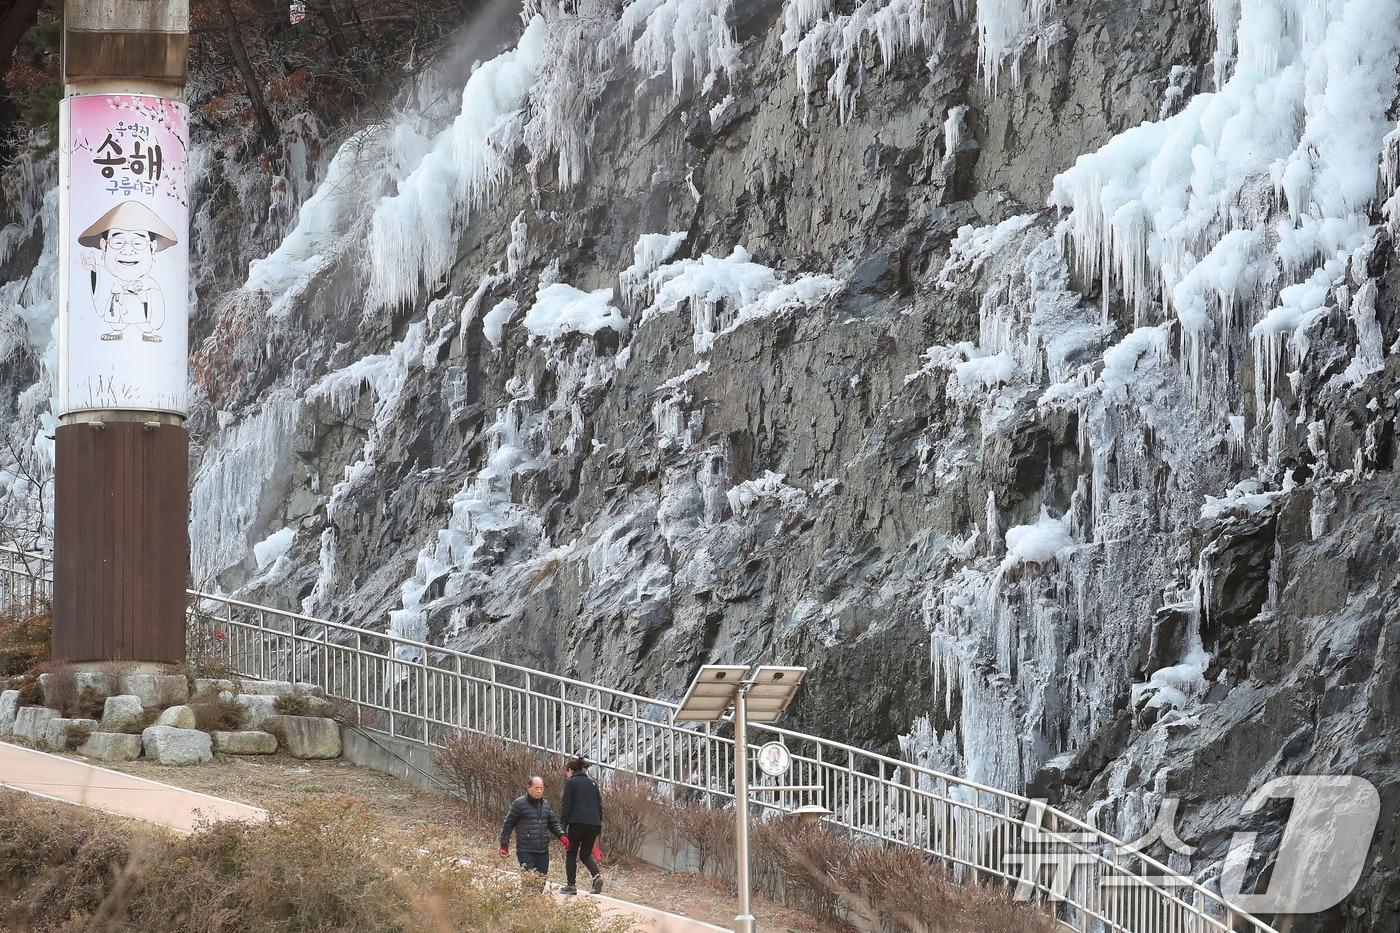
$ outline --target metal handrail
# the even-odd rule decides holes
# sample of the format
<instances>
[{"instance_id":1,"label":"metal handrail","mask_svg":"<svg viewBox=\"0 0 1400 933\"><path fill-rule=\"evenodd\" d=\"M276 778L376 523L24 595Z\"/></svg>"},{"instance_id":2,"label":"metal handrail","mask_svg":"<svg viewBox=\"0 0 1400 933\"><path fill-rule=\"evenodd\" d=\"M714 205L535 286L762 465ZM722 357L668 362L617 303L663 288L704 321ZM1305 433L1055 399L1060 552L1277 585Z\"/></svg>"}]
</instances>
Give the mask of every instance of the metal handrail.
<instances>
[{"instance_id":1,"label":"metal handrail","mask_svg":"<svg viewBox=\"0 0 1400 933\"><path fill-rule=\"evenodd\" d=\"M733 741L711 730L670 722L677 704L391 634L191 590L191 620L211 635L223 625L223 658L240 676L311 681L333 696L388 716L387 734L435 747L462 729L491 735L549 753L576 753L592 742L600 767L657 781L663 788L696 790L707 799L732 799ZM1278 933L1275 929L1191 879L1078 818L1025 797L879 753L775 726L754 724L750 728L795 746L792 783L826 787L832 822L864 837L917 847L948 864L957 877L998 879L1056 905L1058 923L1071 929L1155 933L1196 933L1200 931ZM0 546L0 601L52 596L52 559ZM754 804L778 812L795 809L792 793ZM1008 857L1020 859L1026 871L1007 871ZM365 642L385 644L383 651L367 650ZM1053 869L1048 883L1040 877L1045 866ZM298 634L298 626L312 627L316 634ZM1058 873L1067 867L1071 875L1061 884ZM1083 881L1087 870L1098 884Z\"/></svg>"}]
</instances>

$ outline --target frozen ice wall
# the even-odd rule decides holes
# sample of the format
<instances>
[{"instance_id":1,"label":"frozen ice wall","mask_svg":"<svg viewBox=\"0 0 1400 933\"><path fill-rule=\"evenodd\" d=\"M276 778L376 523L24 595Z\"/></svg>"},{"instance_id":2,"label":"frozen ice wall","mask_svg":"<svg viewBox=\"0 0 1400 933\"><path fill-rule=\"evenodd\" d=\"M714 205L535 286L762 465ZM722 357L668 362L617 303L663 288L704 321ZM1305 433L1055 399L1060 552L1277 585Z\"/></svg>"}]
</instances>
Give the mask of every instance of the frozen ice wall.
<instances>
[{"instance_id":1,"label":"frozen ice wall","mask_svg":"<svg viewBox=\"0 0 1400 933\"><path fill-rule=\"evenodd\" d=\"M1331 539L1359 517L1393 442L1395 321L1387 221L1400 215L1400 132L1394 125L1397 11L1353 0L1249 0L1150 6L1028 0L830 0L535 2L512 36L463 76L434 79L387 123L353 134L327 163L287 234L210 308L212 334L194 353L202 393L192 527L197 582L421 641L458 646L647 693L676 694L700 661L788 660L811 667L799 725L1013 790L1041 790L1130 839L1188 772L1238 793L1297 761L1217 767L1232 728L1264 730L1277 748L1308 745L1244 707L1302 708L1281 643L1299 657L1317 647L1284 567L1350 567ZM45 300L11 281L0 294L42 331ZM22 250L28 215L0 243Z\"/></svg>"}]
</instances>

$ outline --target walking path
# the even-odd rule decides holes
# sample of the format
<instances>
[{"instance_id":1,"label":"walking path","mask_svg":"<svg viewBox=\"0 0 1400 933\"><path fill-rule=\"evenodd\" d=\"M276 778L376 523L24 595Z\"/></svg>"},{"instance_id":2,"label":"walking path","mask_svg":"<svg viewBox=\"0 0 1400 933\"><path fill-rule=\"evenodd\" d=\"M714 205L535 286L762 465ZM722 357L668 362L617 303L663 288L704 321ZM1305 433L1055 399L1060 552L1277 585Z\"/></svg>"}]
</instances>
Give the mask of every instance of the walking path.
<instances>
[{"instance_id":1,"label":"walking path","mask_svg":"<svg viewBox=\"0 0 1400 933\"><path fill-rule=\"evenodd\" d=\"M581 895L570 897L555 892L555 898L560 901L591 900L596 902L604 915L629 917L639 929L665 933L729 933L728 929L631 902L619 900L605 895Z\"/></svg>"},{"instance_id":2,"label":"walking path","mask_svg":"<svg viewBox=\"0 0 1400 933\"><path fill-rule=\"evenodd\" d=\"M197 824L227 820L261 821L267 818L267 811L259 808L92 765L77 760L0 741L0 785L48 799L153 823L183 833L191 833ZM606 915L629 917L640 929L662 933L724 933L724 928L603 895L582 895L577 900L593 899ZM574 900L556 892L558 900Z\"/></svg>"},{"instance_id":3,"label":"walking path","mask_svg":"<svg viewBox=\"0 0 1400 933\"><path fill-rule=\"evenodd\" d=\"M150 822L184 833L191 833L198 823L228 820L262 821L268 814L262 809L91 765L84 762L0 741L0 784L44 798L83 806L116 815Z\"/></svg>"}]
</instances>

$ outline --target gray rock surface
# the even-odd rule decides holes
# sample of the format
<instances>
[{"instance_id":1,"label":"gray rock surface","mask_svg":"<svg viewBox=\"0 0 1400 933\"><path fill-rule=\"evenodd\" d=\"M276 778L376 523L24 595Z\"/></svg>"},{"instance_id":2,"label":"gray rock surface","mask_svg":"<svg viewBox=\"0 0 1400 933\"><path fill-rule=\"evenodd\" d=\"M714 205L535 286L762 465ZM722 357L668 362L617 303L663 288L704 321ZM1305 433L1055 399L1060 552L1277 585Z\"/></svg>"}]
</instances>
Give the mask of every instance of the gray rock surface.
<instances>
[{"instance_id":1,"label":"gray rock surface","mask_svg":"<svg viewBox=\"0 0 1400 933\"><path fill-rule=\"evenodd\" d=\"M70 730L85 728L90 732L97 730L98 724L96 720L84 718L72 718L54 717L45 724L43 736L38 743L47 750L54 752L61 752L68 749Z\"/></svg>"},{"instance_id":2,"label":"gray rock surface","mask_svg":"<svg viewBox=\"0 0 1400 933\"><path fill-rule=\"evenodd\" d=\"M198 306L191 372L206 373L192 408L195 577L253 600L439 643L674 700L701 663L778 660L811 669L785 723L1016 791L1033 791L1129 840L1147 831L1165 796L1181 798L1179 835L1201 849L1191 868L1209 878L1250 793L1281 773L1356 773L1376 782L1389 815L1400 798L1400 596L1395 525L1400 264L1384 212L1370 207L1374 236L1328 284L1320 314L1290 342L1250 334L1277 297L1273 279L1208 310L1216 337L1196 354L1178 316L1154 298L1136 310L1099 273L1105 259L1060 247L1060 213L1044 209L1055 176L1118 133L1181 108L1213 86L1217 33L1205 0L1055 3L992 75L978 59L976 17L937 3L916 48L890 53L866 34L840 80L830 56L818 55L807 93L785 44L781 2L734 3L736 73L679 84L619 60L597 81L581 179L556 178L557 160L516 149L498 186L453 229L449 272L406 301L370 306L372 264L358 241L295 289L286 315L268 315L268 293L229 291L286 231L267 209L267 172L216 159L196 189ZM822 273L844 283L830 300L736 323L732 302L684 302L662 309L621 281L641 234L683 231L676 259L723 258L740 244L782 281ZM1356 895L1326 915L1294 918L1291 933L1399 932L1400 845L1393 819L1382 825ZM523 318L547 282L611 290L628 327L549 340L528 333ZM50 396L35 355L26 348L0 367L0 419ZM1043 519L1062 520L1074 546L1039 561L1016 562L1008 536ZM1233 223L1288 223L1266 171L1254 192L1229 204ZM1106 382L1108 352L1162 323L1164 343ZM37 233L0 270L18 284L57 252ZM277 568L257 568L251 546L286 528L296 536ZM1011 381L981 384L975 362L1003 355L1016 365ZM482 319L508 299L519 304L495 343ZM1169 703L1166 683L1188 658L1201 675ZM1246 482L1268 501L1206 507ZM270 696L241 698L258 727L275 713ZM702 351L695 338L707 322L736 325ZM399 362L366 381L351 368L364 359ZM356 178L355 193L371 200L394 187ZM967 107L952 146L944 125L954 107ZM979 236L996 239L984 254L966 249ZM39 310L8 319L18 333Z\"/></svg>"},{"instance_id":3,"label":"gray rock surface","mask_svg":"<svg viewBox=\"0 0 1400 933\"><path fill-rule=\"evenodd\" d=\"M288 681L262 680L243 680L240 684L240 692L249 695L263 695L277 697L291 695L296 692L295 685Z\"/></svg>"},{"instance_id":4,"label":"gray rock surface","mask_svg":"<svg viewBox=\"0 0 1400 933\"><path fill-rule=\"evenodd\" d=\"M187 705L179 705L166 708L156 720L155 725L164 726L170 726L182 729L192 729L196 727L196 718L193 710Z\"/></svg>"},{"instance_id":5,"label":"gray rock surface","mask_svg":"<svg viewBox=\"0 0 1400 933\"><path fill-rule=\"evenodd\" d=\"M140 736L145 757L158 764L176 766L186 766L212 760L211 741L209 734L201 731L167 726L150 726Z\"/></svg>"},{"instance_id":6,"label":"gray rock surface","mask_svg":"<svg viewBox=\"0 0 1400 933\"><path fill-rule=\"evenodd\" d=\"M271 695L238 695L233 700L246 711L245 726L249 729L256 730L262 728L268 719L277 715L276 706L276 697Z\"/></svg>"},{"instance_id":7,"label":"gray rock surface","mask_svg":"<svg viewBox=\"0 0 1400 933\"><path fill-rule=\"evenodd\" d=\"M220 753L238 755L259 755L276 753L278 746L277 737L265 731L246 730L244 731L215 731L211 733L213 750Z\"/></svg>"},{"instance_id":8,"label":"gray rock surface","mask_svg":"<svg viewBox=\"0 0 1400 933\"><path fill-rule=\"evenodd\" d=\"M12 734L18 709L19 691L11 689L0 691L0 736L6 736Z\"/></svg>"},{"instance_id":9,"label":"gray rock surface","mask_svg":"<svg viewBox=\"0 0 1400 933\"><path fill-rule=\"evenodd\" d=\"M145 726L145 710L139 697L131 694L118 694L107 698L104 703L101 725L103 731L111 733L139 733Z\"/></svg>"},{"instance_id":10,"label":"gray rock surface","mask_svg":"<svg viewBox=\"0 0 1400 933\"><path fill-rule=\"evenodd\" d=\"M213 697L226 692L232 693L235 689L234 681L229 679L207 678L196 678L194 696L201 698Z\"/></svg>"},{"instance_id":11,"label":"gray rock surface","mask_svg":"<svg viewBox=\"0 0 1400 933\"><path fill-rule=\"evenodd\" d=\"M45 707L37 706L21 707L17 713L13 730L15 736L35 744L42 742L46 736L48 724L51 720L59 718L59 712Z\"/></svg>"},{"instance_id":12,"label":"gray rock surface","mask_svg":"<svg viewBox=\"0 0 1400 933\"><path fill-rule=\"evenodd\" d=\"M133 761L139 758L142 752L142 735L99 731L91 733L86 741L77 748L77 753L84 757L103 762L120 762Z\"/></svg>"},{"instance_id":13,"label":"gray rock surface","mask_svg":"<svg viewBox=\"0 0 1400 933\"><path fill-rule=\"evenodd\" d=\"M327 759L340 757L342 750L339 726L334 720L320 717L282 715L274 718L266 725L278 735L289 754L299 759Z\"/></svg>"},{"instance_id":14,"label":"gray rock surface","mask_svg":"<svg viewBox=\"0 0 1400 933\"><path fill-rule=\"evenodd\" d=\"M162 708L186 703L189 699L189 680L183 675L175 675L140 673L127 673L119 678L118 693L137 696L144 707L158 707Z\"/></svg>"}]
</instances>

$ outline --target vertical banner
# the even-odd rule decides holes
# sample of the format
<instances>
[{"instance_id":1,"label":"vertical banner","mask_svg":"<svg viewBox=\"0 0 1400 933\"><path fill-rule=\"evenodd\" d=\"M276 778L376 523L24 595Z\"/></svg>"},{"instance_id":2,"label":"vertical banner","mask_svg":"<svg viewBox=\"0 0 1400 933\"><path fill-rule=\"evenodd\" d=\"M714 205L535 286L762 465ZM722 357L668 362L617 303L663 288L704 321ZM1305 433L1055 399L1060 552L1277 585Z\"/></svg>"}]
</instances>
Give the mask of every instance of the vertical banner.
<instances>
[{"instance_id":1,"label":"vertical banner","mask_svg":"<svg viewBox=\"0 0 1400 933\"><path fill-rule=\"evenodd\" d=\"M150 95L104 94L65 98L60 113L61 204L60 291L60 415L107 409L186 414L189 237L187 108L183 102Z\"/></svg>"}]
</instances>

